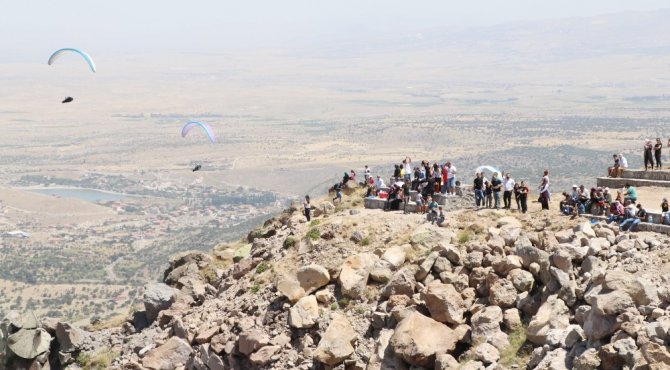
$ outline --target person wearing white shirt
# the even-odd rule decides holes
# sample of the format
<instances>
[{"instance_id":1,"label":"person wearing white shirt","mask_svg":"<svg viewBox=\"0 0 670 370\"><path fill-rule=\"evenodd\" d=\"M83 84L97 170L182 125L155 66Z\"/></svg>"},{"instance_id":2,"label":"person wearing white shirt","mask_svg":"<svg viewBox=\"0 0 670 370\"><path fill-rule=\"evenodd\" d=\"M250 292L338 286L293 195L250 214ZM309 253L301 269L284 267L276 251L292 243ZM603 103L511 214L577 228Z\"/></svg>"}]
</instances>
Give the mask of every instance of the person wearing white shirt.
<instances>
[{"instance_id":1,"label":"person wearing white shirt","mask_svg":"<svg viewBox=\"0 0 670 370\"><path fill-rule=\"evenodd\" d=\"M457 170L456 167L451 164L451 162L447 162L446 164L448 173L447 174L447 193L452 196L455 196L455 190L456 174Z\"/></svg>"},{"instance_id":2,"label":"person wearing white shirt","mask_svg":"<svg viewBox=\"0 0 670 370\"><path fill-rule=\"evenodd\" d=\"M412 181L412 173L411 158L407 157L403 160L404 172L404 179L407 183Z\"/></svg>"},{"instance_id":3,"label":"person wearing white shirt","mask_svg":"<svg viewBox=\"0 0 670 370\"><path fill-rule=\"evenodd\" d=\"M628 164L627 159L622 155L624 154L619 154L620 164L621 167L625 169L627 169L628 168Z\"/></svg>"},{"instance_id":4,"label":"person wearing white shirt","mask_svg":"<svg viewBox=\"0 0 670 370\"><path fill-rule=\"evenodd\" d=\"M515 181L511 176L508 172L503 181L503 185L504 189L503 198L504 208L509 209L510 209L511 205L511 197L514 190Z\"/></svg>"},{"instance_id":5,"label":"person wearing white shirt","mask_svg":"<svg viewBox=\"0 0 670 370\"><path fill-rule=\"evenodd\" d=\"M385 184L381 176L377 176L377 178L376 185L378 190L380 190L385 187Z\"/></svg>"},{"instance_id":6,"label":"person wearing white shirt","mask_svg":"<svg viewBox=\"0 0 670 370\"><path fill-rule=\"evenodd\" d=\"M371 171L367 164L365 166L364 175L366 187L370 182L371 174Z\"/></svg>"}]
</instances>

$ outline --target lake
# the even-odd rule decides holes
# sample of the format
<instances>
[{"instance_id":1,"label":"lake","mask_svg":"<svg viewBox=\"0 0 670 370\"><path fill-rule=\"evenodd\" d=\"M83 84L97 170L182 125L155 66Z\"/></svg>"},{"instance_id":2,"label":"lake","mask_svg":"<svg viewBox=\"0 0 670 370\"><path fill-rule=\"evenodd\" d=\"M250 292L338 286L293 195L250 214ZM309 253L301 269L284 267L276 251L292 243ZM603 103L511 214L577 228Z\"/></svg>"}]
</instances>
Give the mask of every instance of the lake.
<instances>
[{"instance_id":1,"label":"lake","mask_svg":"<svg viewBox=\"0 0 670 370\"><path fill-rule=\"evenodd\" d=\"M101 191L93 189L73 188L44 188L42 189L30 189L30 191L46 195L58 196L65 198L74 198L91 202L100 202L117 201L133 196L119 193Z\"/></svg>"}]
</instances>

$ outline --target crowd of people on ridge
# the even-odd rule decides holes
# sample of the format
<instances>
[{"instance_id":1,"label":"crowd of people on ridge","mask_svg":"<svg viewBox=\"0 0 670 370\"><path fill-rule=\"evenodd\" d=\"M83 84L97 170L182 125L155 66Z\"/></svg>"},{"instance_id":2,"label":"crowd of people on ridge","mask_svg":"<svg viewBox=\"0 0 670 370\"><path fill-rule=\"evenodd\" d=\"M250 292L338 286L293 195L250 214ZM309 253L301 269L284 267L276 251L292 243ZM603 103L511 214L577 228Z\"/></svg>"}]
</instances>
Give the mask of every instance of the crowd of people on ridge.
<instances>
[{"instance_id":1,"label":"crowd of people on ridge","mask_svg":"<svg viewBox=\"0 0 670 370\"><path fill-rule=\"evenodd\" d=\"M457 168L449 161L441 163L424 160L418 165L414 165L411 158L407 157L400 163L394 165L393 173L387 185L381 175L373 176L368 164L364 169L364 179L359 184L367 188L366 197L378 197L386 200L385 210L401 210L401 204L414 203L416 212L425 213L429 221L441 225L445 219L444 210L438 203L436 193L448 197L456 196L457 188L461 185L457 178ZM607 187L594 187L588 190L582 185L573 185L572 192L563 192L559 207L563 214L576 216L586 214L606 216L609 223L619 223L620 229L634 231L639 223L654 221L642 205L638 203L636 188L627 183L624 187L616 191L616 195ZM472 184L476 208L511 209L515 202L517 210L523 213L528 212L528 199L531 190L525 179L517 183L510 173L493 172L490 179L482 172L477 172ZM644 150L645 170L662 170L661 153L662 143L658 137L654 146L649 139L645 141ZM548 210L551 198L549 187L549 171L545 170L538 189L538 201L544 210ZM609 177L620 177L623 171L628 168L627 159L621 154L613 154L614 164L607 169ZM356 173L353 169L343 174L342 181L334 185L331 189L335 194L333 202L342 202L342 187L350 181L357 181ZM670 225L670 207L667 199L663 198L661 206L662 211L660 223ZM305 196L304 213L309 222L311 207L309 196Z\"/></svg>"}]
</instances>

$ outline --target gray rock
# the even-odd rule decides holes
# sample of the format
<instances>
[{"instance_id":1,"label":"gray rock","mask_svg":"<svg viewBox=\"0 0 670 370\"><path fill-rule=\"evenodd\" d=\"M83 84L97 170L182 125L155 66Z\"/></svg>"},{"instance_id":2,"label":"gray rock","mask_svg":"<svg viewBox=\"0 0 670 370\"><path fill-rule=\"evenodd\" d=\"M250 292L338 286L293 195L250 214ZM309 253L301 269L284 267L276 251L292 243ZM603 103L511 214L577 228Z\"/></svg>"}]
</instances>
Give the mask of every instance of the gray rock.
<instances>
[{"instance_id":1,"label":"gray rock","mask_svg":"<svg viewBox=\"0 0 670 370\"><path fill-rule=\"evenodd\" d=\"M546 337L550 329L565 329L569 324L569 310L565 303L555 295L549 297L542 305L535 316L532 319L528 327L528 340L537 345L544 345L546 342Z\"/></svg>"},{"instance_id":2,"label":"gray rock","mask_svg":"<svg viewBox=\"0 0 670 370\"><path fill-rule=\"evenodd\" d=\"M86 337L86 332L78 328L73 326L68 323L59 322L56 327L56 338L60 346L60 351L63 352L68 353L76 351L80 349Z\"/></svg>"},{"instance_id":3,"label":"gray rock","mask_svg":"<svg viewBox=\"0 0 670 370\"><path fill-rule=\"evenodd\" d=\"M517 291L514 285L510 280L504 279L499 279L490 286L489 293L489 303L503 308L507 308L514 307L517 297Z\"/></svg>"},{"instance_id":4,"label":"gray rock","mask_svg":"<svg viewBox=\"0 0 670 370\"><path fill-rule=\"evenodd\" d=\"M159 312L168 308L175 302L179 290L162 283L152 283L146 285L143 300L147 318L152 323L157 317Z\"/></svg>"},{"instance_id":5,"label":"gray rock","mask_svg":"<svg viewBox=\"0 0 670 370\"><path fill-rule=\"evenodd\" d=\"M513 285L519 292L531 291L534 285L535 279L531 273L522 269L514 269L509 272L508 277L511 281Z\"/></svg>"}]
</instances>

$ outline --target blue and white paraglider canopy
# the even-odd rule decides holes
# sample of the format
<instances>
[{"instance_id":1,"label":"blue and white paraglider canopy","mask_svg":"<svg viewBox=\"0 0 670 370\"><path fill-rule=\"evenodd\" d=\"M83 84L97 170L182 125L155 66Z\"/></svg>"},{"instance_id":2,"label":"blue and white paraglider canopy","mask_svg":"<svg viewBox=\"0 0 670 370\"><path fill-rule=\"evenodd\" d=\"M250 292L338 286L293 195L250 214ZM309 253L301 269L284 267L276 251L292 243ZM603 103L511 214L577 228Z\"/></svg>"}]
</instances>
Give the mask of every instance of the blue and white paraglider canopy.
<instances>
[{"instance_id":1,"label":"blue and white paraglider canopy","mask_svg":"<svg viewBox=\"0 0 670 370\"><path fill-rule=\"evenodd\" d=\"M501 177L502 179L502 173L496 168L491 166L487 166L486 165L482 166L479 166L475 171L475 173L481 173L485 171L491 172L492 174L497 172L499 180Z\"/></svg>"},{"instance_id":2,"label":"blue and white paraglider canopy","mask_svg":"<svg viewBox=\"0 0 670 370\"><path fill-rule=\"evenodd\" d=\"M92 72L96 72L95 64L93 60L90 55L83 51L75 48L63 48L56 51L50 56L48 61L48 65L51 65L66 52L71 52L79 54L86 61L90 68Z\"/></svg>"}]
</instances>

